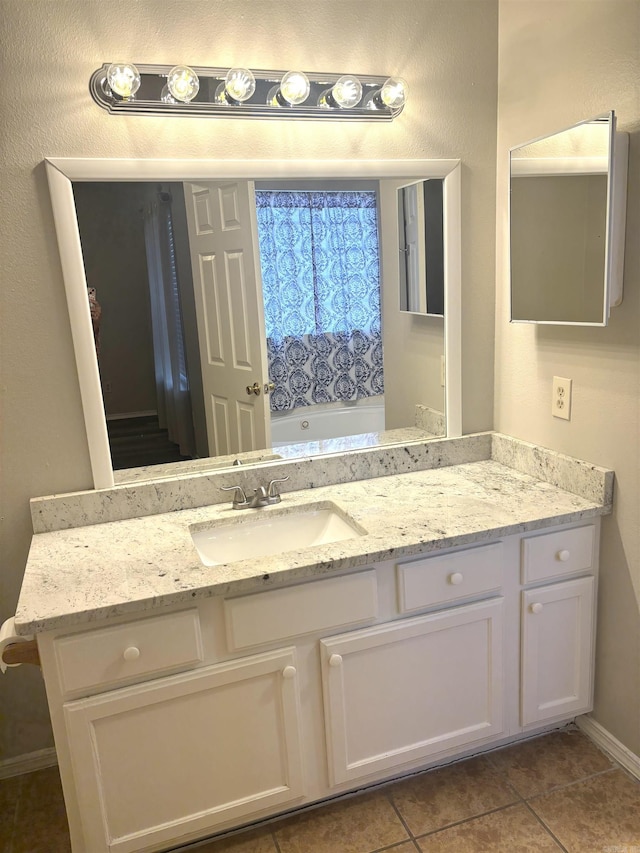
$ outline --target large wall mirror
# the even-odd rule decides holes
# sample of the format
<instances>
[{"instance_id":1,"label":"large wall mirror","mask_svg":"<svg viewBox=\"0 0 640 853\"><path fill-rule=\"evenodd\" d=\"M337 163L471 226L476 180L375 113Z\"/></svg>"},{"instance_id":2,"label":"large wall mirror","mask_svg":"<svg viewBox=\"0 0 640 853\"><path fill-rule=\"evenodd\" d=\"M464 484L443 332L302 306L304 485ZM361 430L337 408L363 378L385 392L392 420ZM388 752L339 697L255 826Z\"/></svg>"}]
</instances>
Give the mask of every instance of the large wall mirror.
<instances>
[{"instance_id":1,"label":"large wall mirror","mask_svg":"<svg viewBox=\"0 0 640 853\"><path fill-rule=\"evenodd\" d=\"M292 458L461 433L460 320L460 169L458 160L354 161L186 161L49 159L46 163L68 303L95 487L244 464ZM426 181L440 187L443 226L440 241L444 287L442 313L428 318L403 317L399 307L399 188Z\"/></svg>"},{"instance_id":2,"label":"large wall mirror","mask_svg":"<svg viewBox=\"0 0 640 853\"><path fill-rule=\"evenodd\" d=\"M513 149L510 153L510 226L511 322L582 325L607 325L610 307L619 304L622 298L628 135L615 132L615 114L611 112Z\"/></svg>"}]
</instances>

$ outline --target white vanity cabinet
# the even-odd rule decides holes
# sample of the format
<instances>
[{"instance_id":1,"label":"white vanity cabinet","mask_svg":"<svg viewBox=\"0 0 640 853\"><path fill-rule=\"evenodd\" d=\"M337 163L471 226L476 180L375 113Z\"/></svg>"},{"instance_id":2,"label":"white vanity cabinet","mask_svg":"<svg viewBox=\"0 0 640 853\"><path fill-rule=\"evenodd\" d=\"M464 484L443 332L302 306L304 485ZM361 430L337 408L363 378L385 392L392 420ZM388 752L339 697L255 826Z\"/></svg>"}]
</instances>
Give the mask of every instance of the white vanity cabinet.
<instances>
[{"instance_id":1,"label":"white vanity cabinet","mask_svg":"<svg viewBox=\"0 0 640 853\"><path fill-rule=\"evenodd\" d=\"M595 632L596 532L594 524L526 538L522 541L522 583L529 586L521 592L521 725L525 726L577 715L591 709L593 689L593 663Z\"/></svg>"},{"instance_id":2,"label":"white vanity cabinet","mask_svg":"<svg viewBox=\"0 0 640 853\"><path fill-rule=\"evenodd\" d=\"M372 783L502 743L589 709L591 700L598 521L400 559L244 595L206 598L132 618L123 616L90 629L86 626L42 634L40 648L75 853L152 853Z\"/></svg>"},{"instance_id":3,"label":"white vanity cabinet","mask_svg":"<svg viewBox=\"0 0 640 853\"><path fill-rule=\"evenodd\" d=\"M221 821L248 819L255 811L268 808L277 811L303 796L300 726L300 707L296 681L295 650L287 649L186 673L65 704L64 715L71 748L71 755L87 851L117 851L131 853L152 845L170 845L185 835L200 831L205 835Z\"/></svg>"},{"instance_id":4,"label":"white vanity cabinet","mask_svg":"<svg viewBox=\"0 0 640 853\"><path fill-rule=\"evenodd\" d=\"M502 733L503 709L502 692L503 598L452 609L429 615L412 618L322 640L322 651L327 741L331 785L358 780L380 771L391 771L409 762L430 757L451 748L464 746Z\"/></svg>"}]
</instances>

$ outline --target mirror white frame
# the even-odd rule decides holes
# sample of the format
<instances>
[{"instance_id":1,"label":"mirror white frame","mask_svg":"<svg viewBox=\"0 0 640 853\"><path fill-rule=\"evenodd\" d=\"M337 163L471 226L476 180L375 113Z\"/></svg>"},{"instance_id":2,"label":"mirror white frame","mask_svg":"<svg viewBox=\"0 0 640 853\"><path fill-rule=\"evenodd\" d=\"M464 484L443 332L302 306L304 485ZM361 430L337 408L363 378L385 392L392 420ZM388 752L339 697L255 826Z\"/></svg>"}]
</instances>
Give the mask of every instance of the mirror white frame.
<instances>
[{"instance_id":1,"label":"mirror white frame","mask_svg":"<svg viewBox=\"0 0 640 853\"><path fill-rule=\"evenodd\" d=\"M509 179L516 177L543 177L577 175L607 175L603 294L601 321L573 320L531 319L514 316L514 293L513 270L510 256L510 322L549 325L607 326L611 308L621 304L623 296L623 286L628 160L629 134L616 130L616 117L613 111L582 121L553 133L533 139L509 149ZM537 143L546 142L583 126L608 122L608 155L585 157L514 157L515 153ZM513 236L511 188L508 197L508 214L510 246Z\"/></svg>"},{"instance_id":2,"label":"mirror white frame","mask_svg":"<svg viewBox=\"0 0 640 853\"><path fill-rule=\"evenodd\" d=\"M90 314L84 265L73 193L73 181L189 181L227 179L275 179L356 178L363 179L444 178L445 332L445 403L447 438L462 435L461 373L461 168L459 159L354 160L200 160L46 158L45 162L67 300L91 465L95 489L111 488L114 480L99 373Z\"/></svg>"}]
</instances>

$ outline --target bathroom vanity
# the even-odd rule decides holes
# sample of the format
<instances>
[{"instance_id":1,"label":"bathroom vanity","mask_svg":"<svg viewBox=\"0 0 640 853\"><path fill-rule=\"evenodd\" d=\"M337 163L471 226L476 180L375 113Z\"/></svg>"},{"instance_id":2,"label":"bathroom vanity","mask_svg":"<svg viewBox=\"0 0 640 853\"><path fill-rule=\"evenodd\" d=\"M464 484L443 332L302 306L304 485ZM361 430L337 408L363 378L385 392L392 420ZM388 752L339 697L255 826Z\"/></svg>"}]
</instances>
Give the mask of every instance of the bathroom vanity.
<instances>
[{"instance_id":1,"label":"bathroom vanity","mask_svg":"<svg viewBox=\"0 0 640 853\"><path fill-rule=\"evenodd\" d=\"M34 538L15 622L21 634L37 633L70 825L74 853L159 851L371 784L498 745L565 722L591 709L600 516L611 510L613 473L499 435L430 442L421 463L405 473L356 480L369 451L357 451L333 482L287 492L279 506L236 512L228 501L118 520L72 526L67 512ZM210 529L244 543L253 524L292 517L301 529L315 511L331 511L352 528L342 539L289 551L285 540L253 557L204 566L191 533ZM111 493L108 503L126 504L125 490ZM264 469L242 475L264 478ZM34 518L47 509L34 504Z\"/></svg>"}]
</instances>

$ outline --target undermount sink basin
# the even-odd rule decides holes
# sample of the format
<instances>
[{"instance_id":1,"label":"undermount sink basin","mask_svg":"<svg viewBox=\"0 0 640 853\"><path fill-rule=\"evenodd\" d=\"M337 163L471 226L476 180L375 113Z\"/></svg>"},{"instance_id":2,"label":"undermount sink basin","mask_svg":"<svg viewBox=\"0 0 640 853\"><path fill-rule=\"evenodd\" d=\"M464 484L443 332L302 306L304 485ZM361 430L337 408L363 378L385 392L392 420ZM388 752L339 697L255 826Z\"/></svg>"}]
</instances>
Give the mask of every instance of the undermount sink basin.
<instances>
[{"instance_id":1,"label":"undermount sink basin","mask_svg":"<svg viewBox=\"0 0 640 853\"><path fill-rule=\"evenodd\" d=\"M267 508L243 517L244 511L239 511L233 521L215 523L207 522L191 525L189 529L193 542L204 565L211 566L254 558L259 558L336 542L363 535L367 532L334 505L325 502L288 510Z\"/></svg>"}]
</instances>

